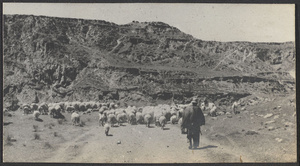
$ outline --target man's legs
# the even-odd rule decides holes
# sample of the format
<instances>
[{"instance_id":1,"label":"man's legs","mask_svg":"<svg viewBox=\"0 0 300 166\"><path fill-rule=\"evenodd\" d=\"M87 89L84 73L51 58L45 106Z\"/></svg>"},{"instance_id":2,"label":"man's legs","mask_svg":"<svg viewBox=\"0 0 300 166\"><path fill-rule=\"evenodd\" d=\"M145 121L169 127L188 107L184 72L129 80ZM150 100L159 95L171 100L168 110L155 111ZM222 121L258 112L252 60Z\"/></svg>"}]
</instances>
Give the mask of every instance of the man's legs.
<instances>
[{"instance_id":1,"label":"man's legs","mask_svg":"<svg viewBox=\"0 0 300 166\"><path fill-rule=\"evenodd\" d=\"M193 148L192 147L192 136L193 138L191 130L188 129L187 136L187 138L190 144L189 149Z\"/></svg>"},{"instance_id":2,"label":"man's legs","mask_svg":"<svg viewBox=\"0 0 300 166\"><path fill-rule=\"evenodd\" d=\"M200 132L195 132L193 135L193 147L196 148L199 146L200 136Z\"/></svg>"}]
</instances>

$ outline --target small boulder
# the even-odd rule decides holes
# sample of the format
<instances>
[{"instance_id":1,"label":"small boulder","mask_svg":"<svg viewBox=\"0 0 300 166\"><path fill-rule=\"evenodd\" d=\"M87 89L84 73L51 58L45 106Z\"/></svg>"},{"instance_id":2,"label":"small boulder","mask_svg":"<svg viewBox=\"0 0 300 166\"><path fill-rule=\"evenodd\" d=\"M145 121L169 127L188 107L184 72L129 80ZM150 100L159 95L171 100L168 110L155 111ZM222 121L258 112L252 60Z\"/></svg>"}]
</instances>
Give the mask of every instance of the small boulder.
<instances>
[{"instance_id":1,"label":"small boulder","mask_svg":"<svg viewBox=\"0 0 300 166\"><path fill-rule=\"evenodd\" d=\"M251 135L260 134L258 132L254 131L248 131L244 134L247 135Z\"/></svg>"},{"instance_id":2,"label":"small boulder","mask_svg":"<svg viewBox=\"0 0 300 166\"><path fill-rule=\"evenodd\" d=\"M242 110L240 111L245 111L247 109L244 107L240 109Z\"/></svg>"},{"instance_id":3,"label":"small boulder","mask_svg":"<svg viewBox=\"0 0 300 166\"><path fill-rule=\"evenodd\" d=\"M232 115L227 115L227 118L232 118Z\"/></svg>"},{"instance_id":4,"label":"small boulder","mask_svg":"<svg viewBox=\"0 0 300 166\"><path fill-rule=\"evenodd\" d=\"M283 139L277 138L275 140L280 143L284 140Z\"/></svg>"},{"instance_id":5,"label":"small boulder","mask_svg":"<svg viewBox=\"0 0 300 166\"><path fill-rule=\"evenodd\" d=\"M275 115L274 118L274 120L279 118L279 115Z\"/></svg>"},{"instance_id":6,"label":"small boulder","mask_svg":"<svg viewBox=\"0 0 300 166\"><path fill-rule=\"evenodd\" d=\"M213 120L217 120L219 118L215 117L210 118Z\"/></svg>"},{"instance_id":7,"label":"small boulder","mask_svg":"<svg viewBox=\"0 0 300 166\"><path fill-rule=\"evenodd\" d=\"M272 117L274 115L271 113L268 114L264 116L265 119L268 118Z\"/></svg>"},{"instance_id":8,"label":"small boulder","mask_svg":"<svg viewBox=\"0 0 300 166\"><path fill-rule=\"evenodd\" d=\"M272 120L270 121L265 122L265 125L271 124L276 122L273 120Z\"/></svg>"},{"instance_id":9,"label":"small boulder","mask_svg":"<svg viewBox=\"0 0 300 166\"><path fill-rule=\"evenodd\" d=\"M269 127L268 128L269 131L275 130L275 127L271 126Z\"/></svg>"}]
</instances>

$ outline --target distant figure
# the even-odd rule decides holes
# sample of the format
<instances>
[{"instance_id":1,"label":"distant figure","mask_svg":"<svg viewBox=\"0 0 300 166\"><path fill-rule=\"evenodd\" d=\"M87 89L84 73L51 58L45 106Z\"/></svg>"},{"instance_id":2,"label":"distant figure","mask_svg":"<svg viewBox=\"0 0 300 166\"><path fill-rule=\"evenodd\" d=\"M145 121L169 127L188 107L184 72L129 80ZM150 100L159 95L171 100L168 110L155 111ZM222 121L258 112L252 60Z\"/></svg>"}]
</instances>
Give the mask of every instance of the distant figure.
<instances>
[{"instance_id":1,"label":"distant figure","mask_svg":"<svg viewBox=\"0 0 300 166\"><path fill-rule=\"evenodd\" d=\"M205 125L205 119L202 111L197 105L197 99L193 99L192 101L192 105L189 106L184 110L183 115L181 128L187 128L187 137L188 139L190 144L189 149L196 148L199 146L200 138L200 134L201 132L200 127L201 125Z\"/></svg>"}]
</instances>

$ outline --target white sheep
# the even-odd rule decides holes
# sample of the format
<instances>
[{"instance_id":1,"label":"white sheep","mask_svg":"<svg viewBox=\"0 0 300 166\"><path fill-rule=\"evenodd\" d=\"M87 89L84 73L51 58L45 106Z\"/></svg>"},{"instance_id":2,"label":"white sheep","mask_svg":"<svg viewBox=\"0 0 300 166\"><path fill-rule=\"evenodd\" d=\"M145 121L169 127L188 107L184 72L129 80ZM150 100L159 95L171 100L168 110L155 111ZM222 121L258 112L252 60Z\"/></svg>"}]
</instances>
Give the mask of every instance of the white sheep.
<instances>
[{"instance_id":1,"label":"white sheep","mask_svg":"<svg viewBox=\"0 0 300 166\"><path fill-rule=\"evenodd\" d=\"M24 105L23 108L24 115L27 114L29 114L31 111L31 109L29 105Z\"/></svg>"},{"instance_id":2,"label":"white sheep","mask_svg":"<svg viewBox=\"0 0 300 166\"><path fill-rule=\"evenodd\" d=\"M99 113L103 113L104 111L108 110L108 107L104 106L101 106L99 110Z\"/></svg>"},{"instance_id":3,"label":"white sheep","mask_svg":"<svg viewBox=\"0 0 300 166\"><path fill-rule=\"evenodd\" d=\"M213 117L217 116L217 109L216 111L217 107L215 106L211 108L209 114L209 115Z\"/></svg>"},{"instance_id":4,"label":"white sheep","mask_svg":"<svg viewBox=\"0 0 300 166\"><path fill-rule=\"evenodd\" d=\"M146 124L146 127L150 127L150 124L152 120L152 116L150 114L146 114L144 117L144 120Z\"/></svg>"},{"instance_id":5,"label":"white sheep","mask_svg":"<svg viewBox=\"0 0 300 166\"><path fill-rule=\"evenodd\" d=\"M138 124L142 124L144 121L143 116L141 112L137 112L136 115L136 121Z\"/></svg>"},{"instance_id":6,"label":"white sheep","mask_svg":"<svg viewBox=\"0 0 300 166\"><path fill-rule=\"evenodd\" d=\"M178 121L178 125L181 126L182 124L182 119L181 117Z\"/></svg>"},{"instance_id":7,"label":"white sheep","mask_svg":"<svg viewBox=\"0 0 300 166\"><path fill-rule=\"evenodd\" d=\"M71 120L73 125L79 125L80 123L80 116L77 112L73 112L71 115Z\"/></svg>"},{"instance_id":8,"label":"white sheep","mask_svg":"<svg viewBox=\"0 0 300 166\"><path fill-rule=\"evenodd\" d=\"M207 110L206 109L205 104L203 101L200 105L200 109L203 111Z\"/></svg>"},{"instance_id":9,"label":"white sheep","mask_svg":"<svg viewBox=\"0 0 300 166\"><path fill-rule=\"evenodd\" d=\"M131 124L131 125L136 123L136 115L134 113L131 113L127 114L128 123Z\"/></svg>"},{"instance_id":10,"label":"white sheep","mask_svg":"<svg viewBox=\"0 0 300 166\"><path fill-rule=\"evenodd\" d=\"M38 120L40 115L40 112L36 110L33 112L33 118L34 116L35 120Z\"/></svg>"},{"instance_id":11,"label":"white sheep","mask_svg":"<svg viewBox=\"0 0 300 166\"><path fill-rule=\"evenodd\" d=\"M174 124L178 121L176 120L178 120L176 115L173 115L170 119L171 123Z\"/></svg>"},{"instance_id":12,"label":"white sheep","mask_svg":"<svg viewBox=\"0 0 300 166\"><path fill-rule=\"evenodd\" d=\"M66 111L70 113L74 111L75 111L75 110L74 106L67 106L66 109Z\"/></svg>"},{"instance_id":13,"label":"white sheep","mask_svg":"<svg viewBox=\"0 0 300 166\"><path fill-rule=\"evenodd\" d=\"M38 107L38 109L42 115L43 115L47 114L49 106L48 108L48 105L45 103L41 103Z\"/></svg>"},{"instance_id":14,"label":"white sheep","mask_svg":"<svg viewBox=\"0 0 300 166\"><path fill-rule=\"evenodd\" d=\"M125 122L127 117L126 114L127 113L120 113L118 114L117 114L116 118L119 126L123 124L121 123L124 123Z\"/></svg>"},{"instance_id":15,"label":"white sheep","mask_svg":"<svg viewBox=\"0 0 300 166\"><path fill-rule=\"evenodd\" d=\"M107 121L108 119L106 113L99 113L99 126L102 125L100 126L104 126L104 125Z\"/></svg>"},{"instance_id":16,"label":"white sheep","mask_svg":"<svg viewBox=\"0 0 300 166\"><path fill-rule=\"evenodd\" d=\"M52 118L56 117L60 114L61 108L58 104L55 104L49 108L49 113Z\"/></svg>"},{"instance_id":17,"label":"white sheep","mask_svg":"<svg viewBox=\"0 0 300 166\"><path fill-rule=\"evenodd\" d=\"M108 114L108 123L112 125L111 126L112 128L117 121L116 116L113 114Z\"/></svg>"},{"instance_id":18,"label":"white sheep","mask_svg":"<svg viewBox=\"0 0 300 166\"><path fill-rule=\"evenodd\" d=\"M159 116L159 124L162 130L164 128L167 121L166 117L165 116L161 116L160 118Z\"/></svg>"}]
</instances>

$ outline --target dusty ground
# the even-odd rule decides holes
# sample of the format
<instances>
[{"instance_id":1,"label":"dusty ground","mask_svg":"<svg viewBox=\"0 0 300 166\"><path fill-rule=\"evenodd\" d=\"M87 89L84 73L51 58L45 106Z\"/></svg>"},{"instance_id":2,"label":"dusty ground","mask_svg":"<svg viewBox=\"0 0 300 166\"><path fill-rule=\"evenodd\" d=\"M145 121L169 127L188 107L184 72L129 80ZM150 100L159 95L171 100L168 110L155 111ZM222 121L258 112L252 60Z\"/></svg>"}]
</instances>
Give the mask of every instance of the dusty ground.
<instances>
[{"instance_id":1,"label":"dusty ground","mask_svg":"<svg viewBox=\"0 0 300 166\"><path fill-rule=\"evenodd\" d=\"M237 115L221 115L216 118L206 117L207 123L202 129L202 134L199 149L193 150L189 150L186 135L181 134L178 125L167 124L165 130L156 127L146 128L145 125L130 125L126 123L123 126L111 128L110 133L113 136L105 136L103 127L98 127L98 113L95 112L89 115L82 115L82 119L85 123L85 127L72 126L70 119L70 114L64 113L66 120L61 122L46 115L41 116L42 122L33 120L32 115L24 115L20 112L13 112L12 117L4 116L4 129L3 162L58 162L117 163L129 162L130 163L148 162L155 163L215 162L296 162L296 117L294 116L295 108L290 102L293 96L285 97L278 96L271 98L272 101L259 103L255 105L245 106L246 110ZM264 116L270 113L274 114L268 118L264 118ZM274 127L274 130L269 131L268 127ZM12 140L7 142L8 134ZM275 121L268 124L265 123L269 121ZM37 126L35 132L33 125ZM116 143L121 140L121 144ZM39 139L33 139L39 136Z\"/></svg>"}]
</instances>

